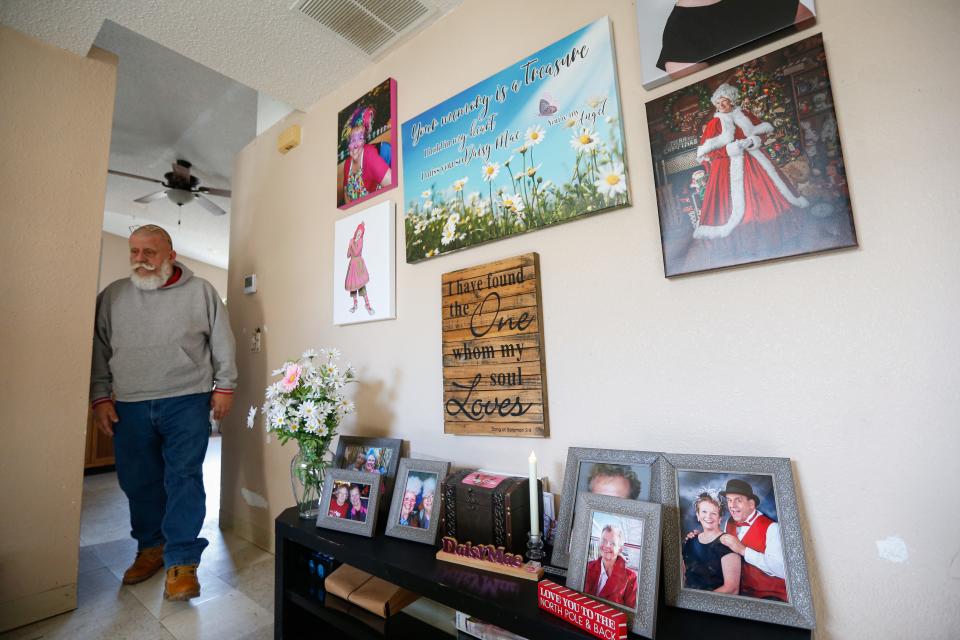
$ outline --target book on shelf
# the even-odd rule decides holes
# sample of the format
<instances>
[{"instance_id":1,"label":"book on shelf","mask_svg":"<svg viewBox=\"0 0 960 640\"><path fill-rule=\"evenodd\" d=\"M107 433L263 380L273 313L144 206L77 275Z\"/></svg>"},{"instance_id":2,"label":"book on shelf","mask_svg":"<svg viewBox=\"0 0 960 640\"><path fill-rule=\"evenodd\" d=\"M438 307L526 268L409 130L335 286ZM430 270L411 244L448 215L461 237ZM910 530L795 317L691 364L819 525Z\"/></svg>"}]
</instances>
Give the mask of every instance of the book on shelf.
<instances>
[{"instance_id":1,"label":"book on shelf","mask_svg":"<svg viewBox=\"0 0 960 640\"><path fill-rule=\"evenodd\" d=\"M460 611L456 611L456 629L481 640L526 640L525 638L496 626L485 622Z\"/></svg>"},{"instance_id":2,"label":"book on shelf","mask_svg":"<svg viewBox=\"0 0 960 640\"><path fill-rule=\"evenodd\" d=\"M327 592L383 618L388 618L419 598L419 595L362 571L349 565L343 564L326 578L325 585Z\"/></svg>"}]
</instances>

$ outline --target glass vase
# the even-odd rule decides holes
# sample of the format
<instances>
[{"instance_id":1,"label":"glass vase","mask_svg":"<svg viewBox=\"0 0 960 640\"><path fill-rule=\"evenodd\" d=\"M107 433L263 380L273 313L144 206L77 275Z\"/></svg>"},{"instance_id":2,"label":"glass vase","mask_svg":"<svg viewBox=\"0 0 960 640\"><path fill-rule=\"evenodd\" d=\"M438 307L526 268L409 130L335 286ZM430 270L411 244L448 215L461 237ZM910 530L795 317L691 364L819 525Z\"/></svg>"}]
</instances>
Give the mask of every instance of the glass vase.
<instances>
[{"instance_id":1,"label":"glass vase","mask_svg":"<svg viewBox=\"0 0 960 640\"><path fill-rule=\"evenodd\" d=\"M322 454L318 455L314 452L305 451L302 447L291 461L291 480L293 492L300 519L316 519L320 512L320 502L322 494L325 465L322 461Z\"/></svg>"}]
</instances>

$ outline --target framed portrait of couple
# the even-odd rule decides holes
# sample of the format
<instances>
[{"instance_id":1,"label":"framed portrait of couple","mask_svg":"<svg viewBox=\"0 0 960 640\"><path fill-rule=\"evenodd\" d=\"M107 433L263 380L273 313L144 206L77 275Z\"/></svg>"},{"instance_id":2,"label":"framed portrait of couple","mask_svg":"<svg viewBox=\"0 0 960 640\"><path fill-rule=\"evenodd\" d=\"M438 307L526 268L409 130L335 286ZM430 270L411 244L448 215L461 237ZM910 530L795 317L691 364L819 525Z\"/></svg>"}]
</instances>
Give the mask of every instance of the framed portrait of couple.
<instances>
[{"instance_id":1,"label":"framed portrait of couple","mask_svg":"<svg viewBox=\"0 0 960 640\"><path fill-rule=\"evenodd\" d=\"M378 473L386 479L391 480L395 477L399 461L402 440L389 438L371 438L355 436L339 436L337 451L335 458L335 464L336 468Z\"/></svg>"},{"instance_id":2,"label":"framed portrait of couple","mask_svg":"<svg viewBox=\"0 0 960 640\"><path fill-rule=\"evenodd\" d=\"M815 619L790 460L781 458L663 454L667 469L663 476L663 494L666 499L663 545L665 596L668 605L809 629L814 629Z\"/></svg>"},{"instance_id":3,"label":"framed portrait of couple","mask_svg":"<svg viewBox=\"0 0 960 640\"><path fill-rule=\"evenodd\" d=\"M368 537L374 536L378 508L382 485L382 479L380 473L338 469L331 469L326 473L321 501L321 511L317 520L318 527L347 532Z\"/></svg>"},{"instance_id":4,"label":"framed portrait of couple","mask_svg":"<svg viewBox=\"0 0 960 640\"><path fill-rule=\"evenodd\" d=\"M400 461L397 479L386 527L386 534L392 536L431 545L435 544L439 526L441 502L439 491L440 486L449 471L449 462L433 461L405 458Z\"/></svg>"},{"instance_id":5,"label":"framed portrait of couple","mask_svg":"<svg viewBox=\"0 0 960 640\"><path fill-rule=\"evenodd\" d=\"M642 631L656 608L656 593L649 599L642 598L642 583L632 581L633 573L639 579L643 570L643 545L652 525L642 519L643 509L663 510L662 529L663 568L666 603L671 606L808 629L816 625L790 459L783 458L698 455L578 448L568 449L559 519L551 564L567 568L567 586L632 611L635 632L650 636ZM606 565L595 562L607 551ZM659 552L649 560L657 565ZM611 542L618 552L611 555ZM580 513L586 504L590 513Z\"/></svg>"}]
</instances>

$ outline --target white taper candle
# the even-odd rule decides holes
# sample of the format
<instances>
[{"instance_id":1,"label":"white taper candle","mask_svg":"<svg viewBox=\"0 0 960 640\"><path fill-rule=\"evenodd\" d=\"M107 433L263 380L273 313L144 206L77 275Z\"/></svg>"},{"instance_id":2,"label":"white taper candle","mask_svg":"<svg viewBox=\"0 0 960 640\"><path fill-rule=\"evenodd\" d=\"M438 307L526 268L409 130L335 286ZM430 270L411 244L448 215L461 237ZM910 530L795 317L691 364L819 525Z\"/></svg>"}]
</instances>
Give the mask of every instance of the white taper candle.
<instances>
[{"instance_id":1,"label":"white taper candle","mask_svg":"<svg viewBox=\"0 0 960 640\"><path fill-rule=\"evenodd\" d=\"M535 454L532 450L528 459L529 467L529 481L530 503L530 530L532 535L538 535L540 531L540 506L538 503L537 463L537 459Z\"/></svg>"}]
</instances>

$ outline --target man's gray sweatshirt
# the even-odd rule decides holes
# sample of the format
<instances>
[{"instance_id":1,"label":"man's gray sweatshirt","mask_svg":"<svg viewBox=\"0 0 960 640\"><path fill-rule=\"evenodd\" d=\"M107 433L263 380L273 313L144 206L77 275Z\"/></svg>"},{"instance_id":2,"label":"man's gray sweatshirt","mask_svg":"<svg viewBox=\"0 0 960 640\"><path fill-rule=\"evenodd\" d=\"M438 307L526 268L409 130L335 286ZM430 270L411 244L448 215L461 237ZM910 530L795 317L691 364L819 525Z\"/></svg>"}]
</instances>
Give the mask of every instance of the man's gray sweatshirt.
<instances>
[{"instance_id":1,"label":"man's gray sweatshirt","mask_svg":"<svg viewBox=\"0 0 960 640\"><path fill-rule=\"evenodd\" d=\"M138 290L129 278L115 281L103 290L97 298L90 391L91 402L114 394L117 401L129 402L173 397L210 391L214 388L232 390L236 385L235 343L226 309L213 286L176 261L181 277L172 284L153 291Z\"/></svg>"}]
</instances>

